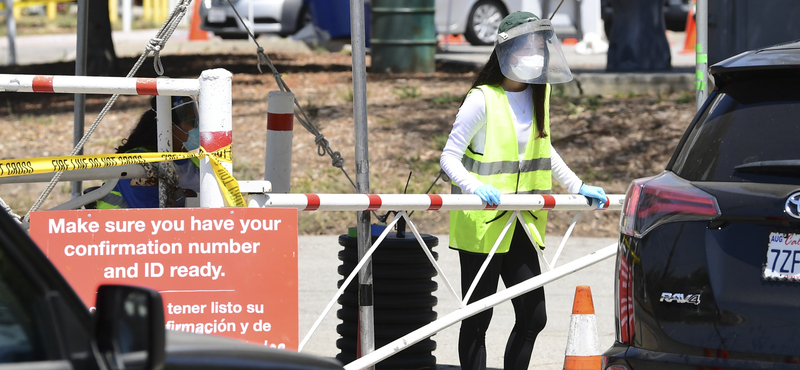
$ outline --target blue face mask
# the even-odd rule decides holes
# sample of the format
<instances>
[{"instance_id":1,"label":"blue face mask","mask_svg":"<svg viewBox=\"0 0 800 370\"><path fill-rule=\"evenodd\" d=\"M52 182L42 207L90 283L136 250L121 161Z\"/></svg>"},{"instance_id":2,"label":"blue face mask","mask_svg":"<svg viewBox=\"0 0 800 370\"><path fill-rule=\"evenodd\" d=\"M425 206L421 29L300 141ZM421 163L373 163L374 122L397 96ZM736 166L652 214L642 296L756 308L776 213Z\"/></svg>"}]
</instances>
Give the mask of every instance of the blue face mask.
<instances>
[{"instance_id":1,"label":"blue face mask","mask_svg":"<svg viewBox=\"0 0 800 370\"><path fill-rule=\"evenodd\" d=\"M188 132L188 137L187 141L183 143L183 147L188 151L192 151L200 147L199 138L199 128L195 127Z\"/></svg>"}]
</instances>

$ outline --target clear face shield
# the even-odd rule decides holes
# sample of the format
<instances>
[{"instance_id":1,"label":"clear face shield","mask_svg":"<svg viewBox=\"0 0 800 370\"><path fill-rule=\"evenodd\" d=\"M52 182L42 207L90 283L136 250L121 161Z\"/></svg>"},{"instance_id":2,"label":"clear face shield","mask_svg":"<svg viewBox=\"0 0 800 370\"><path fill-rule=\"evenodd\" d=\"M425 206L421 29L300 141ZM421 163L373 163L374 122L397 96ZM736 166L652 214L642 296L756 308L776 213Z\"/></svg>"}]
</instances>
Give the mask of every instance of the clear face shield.
<instances>
[{"instance_id":1,"label":"clear face shield","mask_svg":"<svg viewBox=\"0 0 800 370\"><path fill-rule=\"evenodd\" d=\"M549 20L543 19L525 23L506 32L498 34L495 47L502 73L506 77L514 81L531 84L552 84L565 83L571 81L573 77L566 62L558 39Z\"/></svg>"},{"instance_id":2,"label":"clear face shield","mask_svg":"<svg viewBox=\"0 0 800 370\"><path fill-rule=\"evenodd\" d=\"M191 122L194 128L198 126L198 110L196 102L190 97L174 96L172 99L172 114L174 123L179 124L183 122Z\"/></svg>"}]
</instances>

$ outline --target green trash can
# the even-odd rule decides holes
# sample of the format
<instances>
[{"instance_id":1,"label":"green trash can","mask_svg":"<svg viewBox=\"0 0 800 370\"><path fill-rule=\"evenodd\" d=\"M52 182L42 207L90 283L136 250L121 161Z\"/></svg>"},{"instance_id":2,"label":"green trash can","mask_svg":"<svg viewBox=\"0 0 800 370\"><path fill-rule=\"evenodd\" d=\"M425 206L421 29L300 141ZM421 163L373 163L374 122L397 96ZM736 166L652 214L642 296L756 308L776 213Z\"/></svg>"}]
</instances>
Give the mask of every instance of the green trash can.
<instances>
[{"instance_id":1,"label":"green trash can","mask_svg":"<svg viewBox=\"0 0 800 370\"><path fill-rule=\"evenodd\" d=\"M403 73L412 72L431 73L435 72L435 54L437 45L434 18L435 0L371 0L371 36L370 40L371 58L371 72L384 73L388 72Z\"/></svg>"}]
</instances>

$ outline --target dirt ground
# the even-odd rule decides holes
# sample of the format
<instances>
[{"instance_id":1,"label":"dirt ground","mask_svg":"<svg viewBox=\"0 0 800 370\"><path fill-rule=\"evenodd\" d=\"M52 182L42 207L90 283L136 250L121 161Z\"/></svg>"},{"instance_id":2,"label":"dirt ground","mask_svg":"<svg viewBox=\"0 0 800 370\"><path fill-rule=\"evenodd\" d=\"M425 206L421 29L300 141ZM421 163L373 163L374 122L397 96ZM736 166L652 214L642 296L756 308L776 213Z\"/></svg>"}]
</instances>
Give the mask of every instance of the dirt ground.
<instances>
[{"instance_id":1,"label":"dirt ground","mask_svg":"<svg viewBox=\"0 0 800 370\"><path fill-rule=\"evenodd\" d=\"M554 96L551 105L552 144L571 168L587 183L604 187L607 193L624 193L632 179L657 174L662 170L694 112L694 97L678 93L656 95L624 96L597 96L574 98ZM433 75L368 73L367 92L369 137L370 187L372 193L425 193L439 172L439 158L461 100L476 72L475 68L454 64L440 64ZM354 189L344 172L355 182L351 57L343 54L316 51L307 53L268 55L333 151L339 151L345 160L343 171L332 166L330 157L320 157L314 136L295 120L292 160L292 193L353 193ZM234 176L241 180L263 179L268 91L278 90L272 75L258 73L254 54L169 55L162 58L166 76L195 79L205 69L224 68L233 73L233 133ZM0 143L1 159L65 155L71 150L73 127L73 95L6 93L0 97L0 130L5 133L5 140ZM138 117L148 107L148 98L121 96L84 148L87 154L112 153L133 127ZM355 212L300 212L300 234L340 234L356 224ZM614 237L618 232L619 212L585 212L572 235ZM0 186L0 196L19 215L25 214L47 184L6 185ZM411 217L423 234L447 233L448 212L415 212ZM0 68L1 73L73 75L73 63L56 64ZM563 234L574 212L551 212L548 233ZM90 125L109 97L90 95L87 99L86 128ZM60 183L41 208L47 209L69 199L70 183ZM149 59L136 76L154 78L152 63ZM430 193L449 193L449 187L440 179ZM135 59L121 59L122 72L129 70ZM554 193L565 193L565 189L554 181ZM88 181L83 187L100 184Z\"/></svg>"}]
</instances>

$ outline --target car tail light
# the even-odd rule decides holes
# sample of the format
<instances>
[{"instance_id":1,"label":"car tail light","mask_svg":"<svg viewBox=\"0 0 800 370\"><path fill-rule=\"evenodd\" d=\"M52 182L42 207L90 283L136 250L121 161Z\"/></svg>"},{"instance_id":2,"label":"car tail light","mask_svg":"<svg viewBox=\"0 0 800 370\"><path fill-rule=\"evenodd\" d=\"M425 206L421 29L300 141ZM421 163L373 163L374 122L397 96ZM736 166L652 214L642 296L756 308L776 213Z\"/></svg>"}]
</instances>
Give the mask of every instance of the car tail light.
<instances>
[{"instance_id":1,"label":"car tail light","mask_svg":"<svg viewBox=\"0 0 800 370\"><path fill-rule=\"evenodd\" d=\"M669 222L702 220L713 219L721 214L715 197L697 188L670 172L665 172L657 176L634 180L631 184L627 192L620 221L621 233L640 238L658 225Z\"/></svg>"},{"instance_id":2,"label":"car tail light","mask_svg":"<svg viewBox=\"0 0 800 370\"><path fill-rule=\"evenodd\" d=\"M616 315L618 327L617 331L618 335L617 341L621 343L630 344L634 331L633 294L633 277L630 265L627 260L626 247L622 247L618 254L617 268L618 274L616 278L617 282L615 289L617 294L617 299L615 303Z\"/></svg>"}]
</instances>

